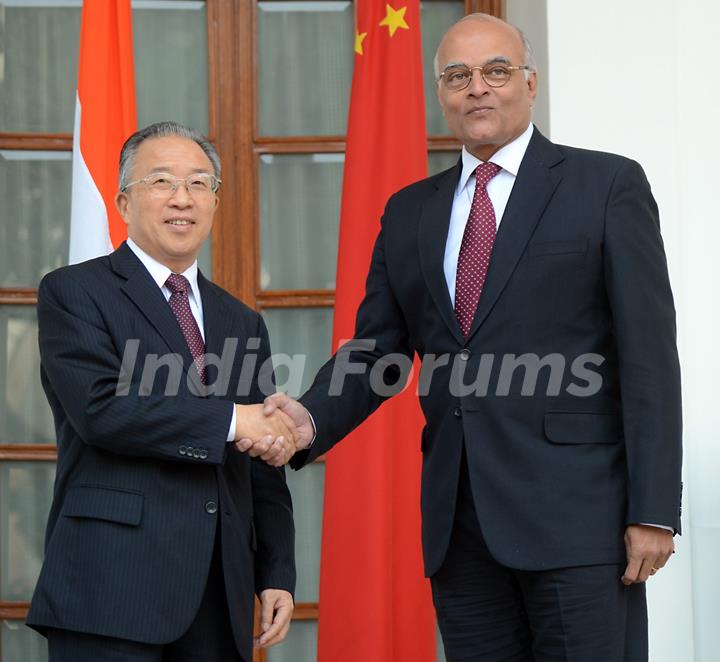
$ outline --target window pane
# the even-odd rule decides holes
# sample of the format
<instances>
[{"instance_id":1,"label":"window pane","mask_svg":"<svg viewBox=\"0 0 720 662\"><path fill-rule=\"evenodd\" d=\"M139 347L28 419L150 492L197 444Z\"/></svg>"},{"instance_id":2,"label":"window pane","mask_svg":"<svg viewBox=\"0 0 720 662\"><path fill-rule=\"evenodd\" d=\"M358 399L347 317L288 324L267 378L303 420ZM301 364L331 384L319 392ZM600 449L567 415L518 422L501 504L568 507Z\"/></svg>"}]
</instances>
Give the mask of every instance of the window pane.
<instances>
[{"instance_id":1,"label":"window pane","mask_svg":"<svg viewBox=\"0 0 720 662\"><path fill-rule=\"evenodd\" d=\"M0 539L2 543L0 550L0 601L29 601L39 574L43 555L44 532L52 497L55 464L51 462L18 462L6 461L0 465L0 501L3 505L0 515Z\"/></svg>"},{"instance_id":2,"label":"window pane","mask_svg":"<svg viewBox=\"0 0 720 662\"><path fill-rule=\"evenodd\" d=\"M295 550L298 577L295 598L296 602L317 602L319 598L319 578L324 482L324 463L313 463L301 471L290 471L286 473L289 487L292 494L296 531L296 541Z\"/></svg>"},{"instance_id":3,"label":"window pane","mask_svg":"<svg viewBox=\"0 0 720 662\"><path fill-rule=\"evenodd\" d=\"M464 15L464 3L456 1L421 2L421 11L424 85L425 89L426 121L428 135L448 135L449 131L440 110L435 93L435 78L433 68L433 61L437 47L444 32Z\"/></svg>"},{"instance_id":4,"label":"window pane","mask_svg":"<svg viewBox=\"0 0 720 662\"><path fill-rule=\"evenodd\" d=\"M287 638L281 643L267 650L267 662L315 662L317 658L317 621L293 621Z\"/></svg>"},{"instance_id":5,"label":"window pane","mask_svg":"<svg viewBox=\"0 0 720 662\"><path fill-rule=\"evenodd\" d=\"M0 0L0 45L3 73L0 77L0 132L45 132L49 133L72 132L77 72L78 47L80 27L80 2L70 7L56 6L36 7Z\"/></svg>"},{"instance_id":6,"label":"window pane","mask_svg":"<svg viewBox=\"0 0 720 662\"><path fill-rule=\"evenodd\" d=\"M258 5L258 62L259 130L261 135L340 135L345 133L353 65L354 31L352 3L348 2L283 2L261 1Z\"/></svg>"},{"instance_id":7,"label":"window pane","mask_svg":"<svg viewBox=\"0 0 720 662\"><path fill-rule=\"evenodd\" d=\"M0 150L0 200L4 201L0 207L0 287L35 287L44 274L68 262L71 179L71 152L61 152Z\"/></svg>"},{"instance_id":8,"label":"window pane","mask_svg":"<svg viewBox=\"0 0 720 662\"><path fill-rule=\"evenodd\" d=\"M208 129L208 66L207 17L205 3L197 1L136 0L133 4L133 42L138 118L138 125L142 127L157 121L175 120L207 133Z\"/></svg>"},{"instance_id":9,"label":"window pane","mask_svg":"<svg viewBox=\"0 0 720 662\"><path fill-rule=\"evenodd\" d=\"M460 154L459 149L458 151L446 152L432 152L428 153L428 170L430 176L441 172L455 165L458 161Z\"/></svg>"},{"instance_id":10,"label":"window pane","mask_svg":"<svg viewBox=\"0 0 720 662\"><path fill-rule=\"evenodd\" d=\"M80 2L24 4L15 0L0 0L0 51L4 60L4 75L0 75L0 131L63 133L72 133L77 74L80 21ZM197 0L134 0L133 5L133 42L138 118L140 127L159 120L173 119L207 132L208 121L207 102L208 84L207 69L207 19L205 3Z\"/></svg>"},{"instance_id":11,"label":"window pane","mask_svg":"<svg viewBox=\"0 0 720 662\"><path fill-rule=\"evenodd\" d=\"M2 631L0 635L2 642L2 649L1 659L11 662L46 662L48 658L46 639L26 626L23 621L2 621Z\"/></svg>"},{"instance_id":12,"label":"window pane","mask_svg":"<svg viewBox=\"0 0 720 662\"><path fill-rule=\"evenodd\" d=\"M334 289L335 283L340 204L344 161L343 154L315 154L311 155L262 155L260 159L260 242L261 246L260 283L263 290Z\"/></svg>"},{"instance_id":13,"label":"window pane","mask_svg":"<svg viewBox=\"0 0 720 662\"><path fill-rule=\"evenodd\" d=\"M28 444L47 443L56 443L51 412L40 383L36 316L34 306L0 306L0 444L24 443Z\"/></svg>"},{"instance_id":14,"label":"window pane","mask_svg":"<svg viewBox=\"0 0 720 662\"><path fill-rule=\"evenodd\" d=\"M311 384L318 370L330 356L333 308L278 308L276 309L265 309L262 313L269 331L277 379L278 389L296 397L305 391ZM288 367L290 357L296 357L292 369Z\"/></svg>"}]
</instances>

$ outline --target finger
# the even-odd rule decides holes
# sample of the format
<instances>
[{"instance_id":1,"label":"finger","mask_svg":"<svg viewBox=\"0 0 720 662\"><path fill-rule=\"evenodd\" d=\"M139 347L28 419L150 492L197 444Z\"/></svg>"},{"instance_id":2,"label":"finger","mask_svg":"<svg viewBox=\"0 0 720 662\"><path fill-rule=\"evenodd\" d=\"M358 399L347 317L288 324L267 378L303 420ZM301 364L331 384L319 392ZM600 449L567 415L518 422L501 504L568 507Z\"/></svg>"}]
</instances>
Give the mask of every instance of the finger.
<instances>
[{"instance_id":1,"label":"finger","mask_svg":"<svg viewBox=\"0 0 720 662\"><path fill-rule=\"evenodd\" d=\"M280 436L274 440L272 444L265 453L260 456L262 460L268 462L278 457L283 455L284 451L285 441L284 437Z\"/></svg>"},{"instance_id":2,"label":"finger","mask_svg":"<svg viewBox=\"0 0 720 662\"><path fill-rule=\"evenodd\" d=\"M287 622L281 629L277 635L271 639L263 642L262 647L268 648L282 642L286 637L289 631L290 627L290 622Z\"/></svg>"},{"instance_id":3,"label":"finger","mask_svg":"<svg viewBox=\"0 0 720 662\"><path fill-rule=\"evenodd\" d=\"M289 605L281 605L276 610L274 619L270 627L264 631L260 638L260 646L268 646L281 632L284 627L288 624L292 611Z\"/></svg>"},{"instance_id":4,"label":"finger","mask_svg":"<svg viewBox=\"0 0 720 662\"><path fill-rule=\"evenodd\" d=\"M284 406L289 398L283 392L278 392L267 397L264 402L263 412L266 416L272 414L275 410Z\"/></svg>"},{"instance_id":5,"label":"finger","mask_svg":"<svg viewBox=\"0 0 720 662\"><path fill-rule=\"evenodd\" d=\"M625 570L624 574L621 578L622 583L626 585L631 585L636 581L640 570L642 560L641 558L631 557Z\"/></svg>"},{"instance_id":6,"label":"finger","mask_svg":"<svg viewBox=\"0 0 720 662\"><path fill-rule=\"evenodd\" d=\"M242 438L235 443L236 449L241 452L246 452L252 447L253 443L251 439L247 438Z\"/></svg>"},{"instance_id":7,"label":"finger","mask_svg":"<svg viewBox=\"0 0 720 662\"><path fill-rule=\"evenodd\" d=\"M275 607L275 600L268 598L263 598L261 601L261 615L260 619L261 635L266 633L271 627L273 622Z\"/></svg>"},{"instance_id":8,"label":"finger","mask_svg":"<svg viewBox=\"0 0 720 662\"><path fill-rule=\"evenodd\" d=\"M657 568L649 558L645 558L642 563L636 582L637 583L642 583L646 582L649 577L657 572Z\"/></svg>"},{"instance_id":9,"label":"finger","mask_svg":"<svg viewBox=\"0 0 720 662\"><path fill-rule=\"evenodd\" d=\"M287 432L287 436L294 439L297 432L297 428L295 423L293 419L287 414L283 410L279 410L275 413L280 423L286 428Z\"/></svg>"},{"instance_id":10,"label":"finger","mask_svg":"<svg viewBox=\"0 0 720 662\"><path fill-rule=\"evenodd\" d=\"M248 453L251 457L256 457L260 456L268 451L272 444L274 439L273 435L266 435L266 436L255 442L249 450Z\"/></svg>"}]
</instances>

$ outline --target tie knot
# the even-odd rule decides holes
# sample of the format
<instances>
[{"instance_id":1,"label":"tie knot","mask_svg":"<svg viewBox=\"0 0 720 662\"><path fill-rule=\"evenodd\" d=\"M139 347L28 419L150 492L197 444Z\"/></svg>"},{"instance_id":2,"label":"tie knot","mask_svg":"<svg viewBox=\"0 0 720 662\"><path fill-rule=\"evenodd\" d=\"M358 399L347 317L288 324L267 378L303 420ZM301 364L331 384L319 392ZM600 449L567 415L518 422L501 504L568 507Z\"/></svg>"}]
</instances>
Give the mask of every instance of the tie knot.
<instances>
[{"instance_id":1,"label":"tie knot","mask_svg":"<svg viewBox=\"0 0 720 662\"><path fill-rule=\"evenodd\" d=\"M484 187L501 169L500 166L490 162L481 163L475 170L476 184L480 184Z\"/></svg>"},{"instance_id":2,"label":"tie knot","mask_svg":"<svg viewBox=\"0 0 720 662\"><path fill-rule=\"evenodd\" d=\"M166 281L166 286L174 293L186 293L189 289L189 281L183 276L172 272Z\"/></svg>"}]
</instances>

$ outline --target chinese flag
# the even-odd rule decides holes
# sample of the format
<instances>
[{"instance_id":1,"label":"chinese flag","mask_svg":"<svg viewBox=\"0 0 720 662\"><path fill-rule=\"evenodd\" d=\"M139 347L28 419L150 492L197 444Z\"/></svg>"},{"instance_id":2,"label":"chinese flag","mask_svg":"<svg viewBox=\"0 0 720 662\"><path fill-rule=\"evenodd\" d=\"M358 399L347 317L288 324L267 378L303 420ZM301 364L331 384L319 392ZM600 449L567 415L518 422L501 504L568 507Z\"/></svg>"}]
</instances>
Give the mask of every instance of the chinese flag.
<instances>
[{"instance_id":1,"label":"chinese flag","mask_svg":"<svg viewBox=\"0 0 720 662\"><path fill-rule=\"evenodd\" d=\"M321 565L318 662L427 662L435 660L435 624L429 583L423 576L420 528L421 413L413 385L384 405L327 456ZM419 0L403 0L391 5L382 0L356 0L355 69L352 84L340 226L333 346L353 336L355 313L362 298L372 250L380 226L379 221L388 197L400 188L427 176L427 163Z\"/></svg>"},{"instance_id":2,"label":"chinese flag","mask_svg":"<svg viewBox=\"0 0 720 662\"><path fill-rule=\"evenodd\" d=\"M71 221L69 262L75 263L109 253L127 237L126 225L115 209L114 198L118 188L118 160L123 142L137 129L130 0L84 0L82 8L78 79L74 129Z\"/></svg>"}]
</instances>

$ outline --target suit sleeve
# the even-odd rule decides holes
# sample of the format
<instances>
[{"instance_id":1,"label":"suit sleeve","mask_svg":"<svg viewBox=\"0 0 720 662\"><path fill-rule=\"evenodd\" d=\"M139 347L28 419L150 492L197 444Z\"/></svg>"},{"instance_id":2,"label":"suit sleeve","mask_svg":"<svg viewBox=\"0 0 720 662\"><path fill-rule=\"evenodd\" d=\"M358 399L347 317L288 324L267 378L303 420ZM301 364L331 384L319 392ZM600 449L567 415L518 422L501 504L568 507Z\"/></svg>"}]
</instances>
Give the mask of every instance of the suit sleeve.
<instances>
[{"instance_id":1,"label":"suit sleeve","mask_svg":"<svg viewBox=\"0 0 720 662\"><path fill-rule=\"evenodd\" d=\"M618 353L620 385L628 475L627 524L647 522L665 525L680 532L682 428L679 362L676 345L675 312L659 224L657 207L642 168L636 162L628 161L619 169L612 186L606 211L604 253L606 283Z\"/></svg>"},{"instance_id":2,"label":"suit sleeve","mask_svg":"<svg viewBox=\"0 0 720 662\"><path fill-rule=\"evenodd\" d=\"M295 536L291 496L286 483L284 467L278 468L270 466L258 458L252 458L251 463L251 472L254 518L257 546L255 570L255 590L258 595L266 588L282 589L294 594L296 578L296 572L294 554L294 540ZM269 381L261 375L272 371L271 353L267 329L262 318L258 315L258 328L256 334L261 340L258 356L258 367L253 384L252 402L257 403L263 402L265 395L261 392L260 385Z\"/></svg>"},{"instance_id":3,"label":"suit sleeve","mask_svg":"<svg viewBox=\"0 0 720 662\"><path fill-rule=\"evenodd\" d=\"M42 381L54 412L62 411L62 425L69 425L83 442L117 454L189 462L222 464L225 458L227 436L233 409L227 401L188 395L167 396L160 394L138 395L138 384L133 383L125 396L116 393L122 360L120 353L114 344L106 321L83 283L65 272L54 272L45 277L39 287L37 308ZM181 444L207 450L208 457L200 459L179 454Z\"/></svg>"},{"instance_id":4,"label":"suit sleeve","mask_svg":"<svg viewBox=\"0 0 720 662\"><path fill-rule=\"evenodd\" d=\"M400 392L406 380L400 380L399 368L384 358L394 354L401 354L412 360L413 353L404 316L396 299L389 281L386 263L385 226L392 214L392 197L381 222L381 229L374 246L364 297L357 311L354 339L346 344L322 367L308 392L300 400L312 415L316 425L317 435L311 448L296 455L291 462L292 468L299 468L329 450L376 410L390 396L378 394L372 387L371 373L375 367L375 378L384 374L385 384L397 384L392 394Z\"/></svg>"}]
</instances>

